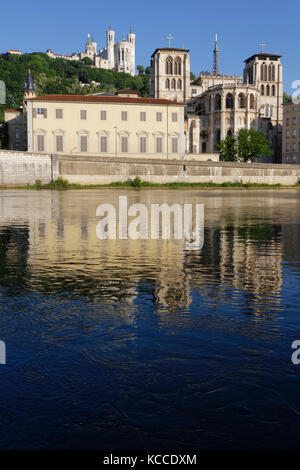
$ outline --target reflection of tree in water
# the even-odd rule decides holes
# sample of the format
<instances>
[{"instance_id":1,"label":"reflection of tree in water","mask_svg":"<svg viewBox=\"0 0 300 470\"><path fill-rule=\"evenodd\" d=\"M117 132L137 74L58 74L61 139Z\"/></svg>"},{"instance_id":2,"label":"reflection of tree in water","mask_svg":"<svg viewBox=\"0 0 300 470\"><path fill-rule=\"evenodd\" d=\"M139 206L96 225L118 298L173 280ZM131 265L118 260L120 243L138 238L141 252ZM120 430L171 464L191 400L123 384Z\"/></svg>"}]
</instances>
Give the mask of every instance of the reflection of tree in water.
<instances>
[{"instance_id":1,"label":"reflection of tree in water","mask_svg":"<svg viewBox=\"0 0 300 470\"><path fill-rule=\"evenodd\" d=\"M29 234L29 228L26 226L12 226L8 225L0 228L0 285L6 287L16 290L24 288L27 283L30 273L28 267Z\"/></svg>"}]
</instances>

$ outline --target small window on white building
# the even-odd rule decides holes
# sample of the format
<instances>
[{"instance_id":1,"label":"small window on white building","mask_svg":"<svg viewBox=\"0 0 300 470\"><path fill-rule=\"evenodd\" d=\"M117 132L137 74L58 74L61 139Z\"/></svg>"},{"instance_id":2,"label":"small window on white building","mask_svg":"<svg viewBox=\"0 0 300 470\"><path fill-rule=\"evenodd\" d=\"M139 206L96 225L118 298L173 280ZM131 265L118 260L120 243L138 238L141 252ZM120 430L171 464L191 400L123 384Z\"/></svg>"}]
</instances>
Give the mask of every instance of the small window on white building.
<instances>
[{"instance_id":1,"label":"small window on white building","mask_svg":"<svg viewBox=\"0 0 300 470\"><path fill-rule=\"evenodd\" d=\"M140 121L146 121L146 112L140 112Z\"/></svg>"},{"instance_id":2,"label":"small window on white building","mask_svg":"<svg viewBox=\"0 0 300 470\"><path fill-rule=\"evenodd\" d=\"M80 119L82 120L86 120L87 118L87 111L85 110L80 110Z\"/></svg>"},{"instance_id":3,"label":"small window on white building","mask_svg":"<svg viewBox=\"0 0 300 470\"><path fill-rule=\"evenodd\" d=\"M81 135L80 138L80 152L82 152L83 153L88 151L88 136L86 135Z\"/></svg>"},{"instance_id":4,"label":"small window on white building","mask_svg":"<svg viewBox=\"0 0 300 470\"><path fill-rule=\"evenodd\" d=\"M178 117L177 113L172 113L172 122L177 122L178 118Z\"/></svg>"},{"instance_id":5,"label":"small window on white building","mask_svg":"<svg viewBox=\"0 0 300 470\"><path fill-rule=\"evenodd\" d=\"M176 137L172 137L171 140L171 152L174 153L178 153L178 138Z\"/></svg>"},{"instance_id":6,"label":"small window on white building","mask_svg":"<svg viewBox=\"0 0 300 470\"><path fill-rule=\"evenodd\" d=\"M55 142L56 140L56 152L63 152L63 135L56 135Z\"/></svg>"},{"instance_id":7,"label":"small window on white building","mask_svg":"<svg viewBox=\"0 0 300 470\"><path fill-rule=\"evenodd\" d=\"M107 136L103 135L101 135L100 138L100 152L105 153L109 152L108 151L108 141Z\"/></svg>"},{"instance_id":8,"label":"small window on white building","mask_svg":"<svg viewBox=\"0 0 300 470\"><path fill-rule=\"evenodd\" d=\"M100 119L102 120L106 120L107 118L107 112L105 110L101 110L100 115Z\"/></svg>"},{"instance_id":9,"label":"small window on white building","mask_svg":"<svg viewBox=\"0 0 300 470\"><path fill-rule=\"evenodd\" d=\"M128 137L126 136L121 136L121 152L124 153L128 153Z\"/></svg>"},{"instance_id":10,"label":"small window on white building","mask_svg":"<svg viewBox=\"0 0 300 470\"><path fill-rule=\"evenodd\" d=\"M162 122L162 112L157 112L156 115L156 121L158 122Z\"/></svg>"},{"instance_id":11,"label":"small window on white building","mask_svg":"<svg viewBox=\"0 0 300 470\"><path fill-rule=\"evenodd\" d=\"M127 121L127 111L122 111L121 114L121 120L123 121Z\"/></svg>"},{"instance_id":12,"label":"small window on white building","mask_svg":"<svg viewBox=\"0 0 300 470\"><path fill-rule=\"evenodd\" d=\"M44 152L45 150L45 136L41 134L39 135L37 135L37 151L40 152Z\"/></svg>"},{"instance_id":13,"label":"small window on white building","mask_svg":"<svg viewBox=\"0 0 300 470\"><path fill-rule=\"evenodd\" d=\"M162 150L163 140L161 136L157 136L156 139L156 153L162 153Z\"/></svg>"},{"instance_id":14,"label":"small window on white building","mask_svg":"<svg viewBox=\"0 0 300 470\"><path fill-rule=\"evenodd\" d=\"M56 119L63 119L63 109L56 109Z\"/></svg>"},{"instance_id":15,"label":"small window on white building","mask_svg":"<svg viewBox=\"0 0 300 470\"><path fill-rule=\"evenodd\" d=\"M144 136L140 136L139 141L139 149L140 153L146 153L147 149L147 138Z\"/></svg>"}]
</instances>

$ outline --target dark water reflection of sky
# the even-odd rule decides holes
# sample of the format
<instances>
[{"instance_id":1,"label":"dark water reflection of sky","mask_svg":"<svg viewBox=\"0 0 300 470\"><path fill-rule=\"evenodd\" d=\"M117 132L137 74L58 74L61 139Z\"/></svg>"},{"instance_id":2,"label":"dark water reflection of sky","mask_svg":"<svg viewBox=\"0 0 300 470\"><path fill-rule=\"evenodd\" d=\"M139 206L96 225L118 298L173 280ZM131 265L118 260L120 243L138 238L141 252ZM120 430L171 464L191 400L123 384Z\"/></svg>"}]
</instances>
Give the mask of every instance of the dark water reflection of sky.
<instances>
[{"instance_id":1,"label":"dark water reflection of sky","mask_svg":"<svg viewBox=\"0 0 300 470\"><path fill-rule=\"evenodd\" d=\"M169 449L298 448L300 427L300 366L291 364L292 342L300 337L299 307L300 291L300 193L295 190L283 191L150 191L98 190L61 192L6 190L0 193L0 337L7 345L7 365L0 366L0 449L39 449L43 448L92 449ZM205 237L202 251L187 251L179 240L99 240L96 235L96 207L103 202L117 204L119 195L128 195L128 203L197 203L205 206Z\"/></svg>"}]
</instances>

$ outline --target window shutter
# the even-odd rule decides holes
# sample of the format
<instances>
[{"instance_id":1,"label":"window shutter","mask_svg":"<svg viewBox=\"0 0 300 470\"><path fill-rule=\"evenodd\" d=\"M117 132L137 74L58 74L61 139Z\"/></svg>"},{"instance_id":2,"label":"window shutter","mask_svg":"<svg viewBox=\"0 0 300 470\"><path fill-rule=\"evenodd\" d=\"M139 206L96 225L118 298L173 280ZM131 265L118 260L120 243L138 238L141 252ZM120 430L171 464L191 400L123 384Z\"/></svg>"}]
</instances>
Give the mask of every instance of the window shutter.
<instances>
[{"instance_id":1,"label":"window shutter","mask_svg":"<svg viewBox=\"0 0 300 470\"><path fill-rule=\"evenodd\" d=\"M33 118L36 118L36 108L33 108L32 111Z\"/></svg>"},{"instance_id":2,"label":"window shutter","mask_svg":"<svg viewBox=\"0 0 300 470\"><path fill-rule=\"evenodd\" d=\"M46 120L47 116L47 110L45 107L44 112L44 117Z\"/></svg>"}]
</instances>

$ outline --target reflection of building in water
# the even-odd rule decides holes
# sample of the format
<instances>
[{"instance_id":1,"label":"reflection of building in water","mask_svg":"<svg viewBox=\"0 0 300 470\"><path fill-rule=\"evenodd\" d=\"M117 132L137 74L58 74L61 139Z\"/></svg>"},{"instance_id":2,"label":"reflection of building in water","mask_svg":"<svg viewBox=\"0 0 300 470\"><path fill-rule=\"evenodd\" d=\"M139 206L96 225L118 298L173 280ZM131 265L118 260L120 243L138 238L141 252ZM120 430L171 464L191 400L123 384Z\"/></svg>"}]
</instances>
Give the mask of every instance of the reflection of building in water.
<instances>
[{"instance_id":1,"label":"reflection of building in water","mask_svg":"<svg viewBox=\"0 0 300 470\"><path fill-rule=\"evenodd\" d=\"M157 278L155 284L155 290L154 294L155 302L158 304L159 310L162 314L164 308L171 309L174 313L177 309L186 308L192 303L192 299L190 295L190 276L185 272L184 263L184 256L182 250L182 245L179 243L172 243L165 241L161 241L160 256L162 262L157 273ZM165 264L163 260L169 260L174 260ZM182 256L177 256L179 252Z\"/></svg>"},{"instance_id":2,"label":"reflection of building in water","mask_svg":"<svg viewBox=\"0 0 300 470\"><path fill-rule=\"evenodd\" d=\"M234 288L251 292L256 298L261 300L275 296L278 303L280 300L279 295L281 290L282 280L281 266L282 256L282 246L277 240L276 244L272 238L264 240L262 244L255 242L249 233L245 238L241 238L238 227L234 226L232 232L222 231L220 241L220 268L221 282L227 283L230 280Z\"/></svg>"},{"instance_id":3,"label":"reflection of building in water","mask_svg":"<svg viewBox=\"0 0 300 470\"><path fill-rule=\"evenodd\" d=\"M4 225L28 223L28 242L24 249L27 259L27 274L34 281L36 289L42 288L46 292L64 292L85 297L92 302L100 299L106 303L119 303L119 315L126 311L129 321L133 321L132 313L139 302L154 301L157 305L157 312L164 323L177 322L179 309L187 311L192 303L192 292L197 292L202 301L214 305L223 303L227 287L239 290L250 302L252 310L257 313L269 310L279 302L282 281L281 266L283 245L282 238L291 239L291 235L281 237L281 225L268 223L255 225L253 221L259 212L256 205L261 198L254 199L249 207L249 199L238 200L236 196L228 202L224 202L226 198L207 197L205 205L208 216L206 222L204 248L199 252L184 251L184 245L179 241L146 240L142 241L126 240L98 240L95 228L100 219L95 215L99 204L109 202L117 207L119 197L123 191L67 192L20 192L15 190L7 192L6 202L0 205L0 218ZM168 191L146 192L130 192L128 204L142 202L146 204L180 201L184 203L192 201L191 196L184 192L176 193L176 200ZM265 213L273 217L273 208L267 202L265 206ZM243 309L243 301L239 298L238 302ZM214 217L209 218L209 209Z\"/></svg>"}]
</instances>

